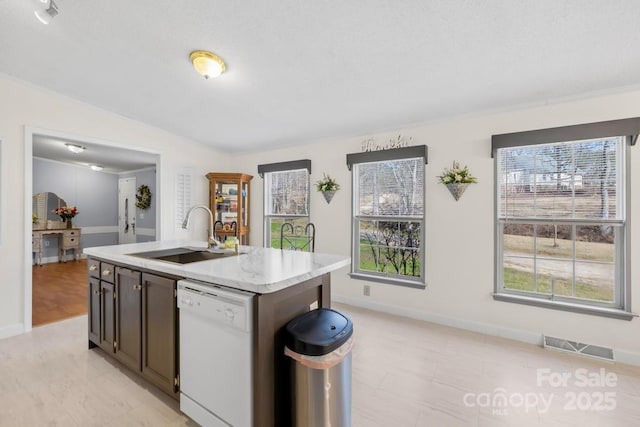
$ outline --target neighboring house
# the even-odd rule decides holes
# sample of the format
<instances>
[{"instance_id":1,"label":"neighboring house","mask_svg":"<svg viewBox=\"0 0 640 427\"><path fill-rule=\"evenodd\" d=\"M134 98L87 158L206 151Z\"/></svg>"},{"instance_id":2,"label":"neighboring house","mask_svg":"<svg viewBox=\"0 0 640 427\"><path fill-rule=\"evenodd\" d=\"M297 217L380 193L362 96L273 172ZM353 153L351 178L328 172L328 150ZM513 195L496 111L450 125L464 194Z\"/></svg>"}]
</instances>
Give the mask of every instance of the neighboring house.
<instances>
[{"instance_id":1,"label":"neighboring house","mask_svg":"<svg viewBox=\"0 0 640 427\"><path fill-rule=\"evenodd\" d=\"M555 173L538 173L532 174L525 170L520 170L516 171L512 171L502 176L502 183L515 192L527 192L564 191L580 191L584 189L583 180L583 175L579 174Z\"/></svg>"}]
</instances>

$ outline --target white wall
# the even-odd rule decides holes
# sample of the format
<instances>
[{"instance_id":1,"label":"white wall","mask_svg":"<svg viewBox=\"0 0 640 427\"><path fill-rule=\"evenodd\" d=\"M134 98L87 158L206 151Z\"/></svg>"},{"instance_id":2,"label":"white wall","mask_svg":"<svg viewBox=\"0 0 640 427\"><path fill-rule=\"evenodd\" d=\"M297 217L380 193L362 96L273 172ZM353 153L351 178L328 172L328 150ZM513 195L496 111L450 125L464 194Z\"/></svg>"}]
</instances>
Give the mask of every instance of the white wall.
<instances>
[{"instance_id":1,"label":"white wall","mask_svg":"<svg viewBox=\"0 0 640 427\"><path fill-rule=\"evenodd\" d=\"M162 214L160 232L163 239L191 237L193 230L200 231L200 218L189 233L176 228L174 204L175 184L175 172L178 167L193 167L196 175L195 202L207 204L208 184L204 174L228 164L228 157L222 153L189 140L66 97L0 75L0 138L2 151L0 169L0 272L0 337L22 332L24 315L25 251L25 228L31 222L31 212L25 212L25 196L31 201L31 194L25 194L25 126L62 133L74 136L143 150L148 149L161 155L160 170L161 196L158 201Z\"/></svg>"},{"instance_id":2,"label":"white wall","mask_svg":"<svg viewBox=\"0 0 640 427\"><path fill-rule=\"evenodd\" d=\"M316 251L350 255L350 228L351 184L345 160L346 153L361 151L361 142L372 136L380 144L400 134L413 138L414 144L428 144L430 161L426 168L427 290L418 290L349 279L346 268L333 274L333 294L338 299L417 317L532 341L542 333L615 348L621 360L640 363L640 320L624 321L501 302L492 300L494 262L493 257L493 162L490 156L490 138L492 134L640 116L640 91L603 96L546 106L431 123L386 133L331 140L285 149L239 155L233 158L188 140L62 96L0 76L0 220L0 337L22 332L23 315L25 231L31 212L25 212L25 197L32 198L24 190L24 125L160 152L162 159L160 167L162 221L159 228L163 239L188 237L192 235L176 229L174 213L175 169L182 166L193 166L197 178L196 201L206 204L208 187L205 174L210 171L234 171L252 174L251 240L254 245L262 243L262 180L257 175L257 164L308 158L312 159L312 183L321 178L323 172L332 175L343 186L329 205L315 190L311 198L311 218L318 230ZM467 165L481 182L469 188L459 202L455 202L444 186L437 184L436 176L455 159ZM632 264L632 308L640 310L639 266ZM640 188L640 146L632 149L632 189ZM640 252L640 227L634 226L631 240L632 256ZM640 212L638 197L631 199L631 212ZM364 283L371 285L371 297L361 296ZM192 230L202 231L196 223Z\"/></svg>"},{"instance_id":3,"label":"white wall","mask_svg":"<svg viewBox=\"0 0 640 427\"><path fill-rule=\"evenodd\" d=\"M426 170L426 264L427 290L420 290L350 279L346 269L334 273L332 278L334 299L471 329L538 343L542 333L584 342L614 347L620 360L640 365L640 320L626 321L494 301L491 295L494 285L494 218L493 161L490 155L490 137L495 134L640 116L640 91L635 91L507 112L488 114L426 124L393 132L324 141L315 144L238 156L236 164L243 167L246 173L256 174L257 164L308 158L312 160L312 183L321 178L324 171L338 180L342 187L328 206L319 192L313 191L311 199L311 219L316 225L317 234L316 251L350 255L350 235L351 183L345 157L349 152L361 152L361 142L372 136L377 143L384 143L400 134L413 138L413 145L426 144L429 148ZM454 160L467 165L480 182L470 187L457 203L444 186L439 184L436 178ZM262 243L262 179L256 177L253 183L251 240L254 245ZM632 262L632 308L640 312L640 264ZM631 156L632 184L635 194L640 186L640 147L633 147ZM637 258L640 248L640 226L634 225L632 229L632 254ZM632 220L640 220L639 197L631 199ZM371 297L363 296L363 284L371 285Z\"/></svg>"}]
</instances>

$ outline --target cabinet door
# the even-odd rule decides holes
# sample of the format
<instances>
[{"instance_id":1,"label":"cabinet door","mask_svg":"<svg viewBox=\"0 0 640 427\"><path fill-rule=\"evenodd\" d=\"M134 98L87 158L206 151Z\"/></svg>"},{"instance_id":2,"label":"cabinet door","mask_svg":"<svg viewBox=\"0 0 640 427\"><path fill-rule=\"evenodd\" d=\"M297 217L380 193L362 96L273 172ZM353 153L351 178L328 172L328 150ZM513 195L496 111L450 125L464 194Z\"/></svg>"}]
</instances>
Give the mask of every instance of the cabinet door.
<instances>
[{"instance_id":1,"label":"cabinet door","mask_svg":"<svg viewBox=\"0 0 640 427\"><path fill-rule=\"evenodd\" d=\"M115 275L116 297L116 335L115 356L124 364L134 370L139 371L141 368L141 274L142 273L117 266Z\"/></svg>"},{"instance_id":2,"label":"cabinet door","mask_svg":"<svg viewBox=\"0 0 640 427\"><path fill-rule=\"evenodd\" d=\"M171 279L150 274L144 273L142 277L143 292L142 327L142 348L143 352L142 365L143 376L156 385L169 393L177 392L177 369L178 365L177 352L177 307L175 293L176 281Z\"/></svg>"},{"instance_id":3,"label":"cabinet door","mask_svg":"<svg viewBox=\"0 0 640 427\"><path fill-rule=\"evenodd\" d=\"M114 353L114 340L115 336L114 332L115 322L115 292L114 285L108 282L100 281L100 335L99 346L109 353Z\"/></svg>"},{"instance_id":4,"label":"cabinet door","mask_svg":"<svg viewBox=\"0 0 640 427\"><path fill-rule=\"evenodd\" d=\"M101 294L100 283L99 279L93 277L89 277L88 284L88 334L89 340L96 344L100 344L100 327L101 315L100 310L101 300L100 296Z\"/></svg>"}]
</instances>

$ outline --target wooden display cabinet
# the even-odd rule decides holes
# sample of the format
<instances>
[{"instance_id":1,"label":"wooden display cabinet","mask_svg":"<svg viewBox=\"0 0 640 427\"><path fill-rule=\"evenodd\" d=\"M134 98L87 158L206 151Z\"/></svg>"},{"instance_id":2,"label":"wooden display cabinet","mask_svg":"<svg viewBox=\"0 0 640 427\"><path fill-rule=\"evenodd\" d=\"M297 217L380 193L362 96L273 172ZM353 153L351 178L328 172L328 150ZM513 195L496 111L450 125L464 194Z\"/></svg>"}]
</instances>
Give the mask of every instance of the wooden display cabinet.
<instances>
[{"instance_id":1,"label":"wooden display cabinet","mask_svg":"<svg viewBox=\"0 0 640 427\"><path fill-rule=\"evenodd\" d=\"M206 175L210 184L210 194L209 205L211 210L214 215L214 233L219 239L224 240L231 236L236 236L241 245L249 245L250 220L249 216L250 200L250 182L254 176L240 173L212 173Z\"/></svg>"}]
</instances>

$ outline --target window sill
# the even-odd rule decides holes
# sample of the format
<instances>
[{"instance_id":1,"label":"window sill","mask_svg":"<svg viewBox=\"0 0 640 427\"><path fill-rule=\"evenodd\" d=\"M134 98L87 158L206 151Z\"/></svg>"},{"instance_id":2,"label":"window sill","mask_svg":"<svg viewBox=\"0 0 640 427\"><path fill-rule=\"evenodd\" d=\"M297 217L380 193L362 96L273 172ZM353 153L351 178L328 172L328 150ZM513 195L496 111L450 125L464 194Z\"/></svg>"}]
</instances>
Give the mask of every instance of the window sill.
<instances>
[{"instance_id":1,"label":"window sill","mask_svg":"<svg viewBox=\"0 0 640 427\"><path fill-rule=\"evenodd\" d=\"M560 310L565 311L612 318L630 321L638 315L619 309L591 306L581 304L549 300L531 297L516 295L501 293L493 293L494 300L529 305Z\"/></svg>"},{"instance_id":2,"label":"window sill","mask_svg":"<svg viewBox=\"0 0 640 427\"><path fill-rule=\"evenodd\" d=\"M374 275L370 275L362 273L351 273L349 274L352 279L363 280L394 285L408 287L418 289L425 289L426 285L423 283L408 280L404 280L399 278L386 277Z\"/></svg>"}]
</instances>

